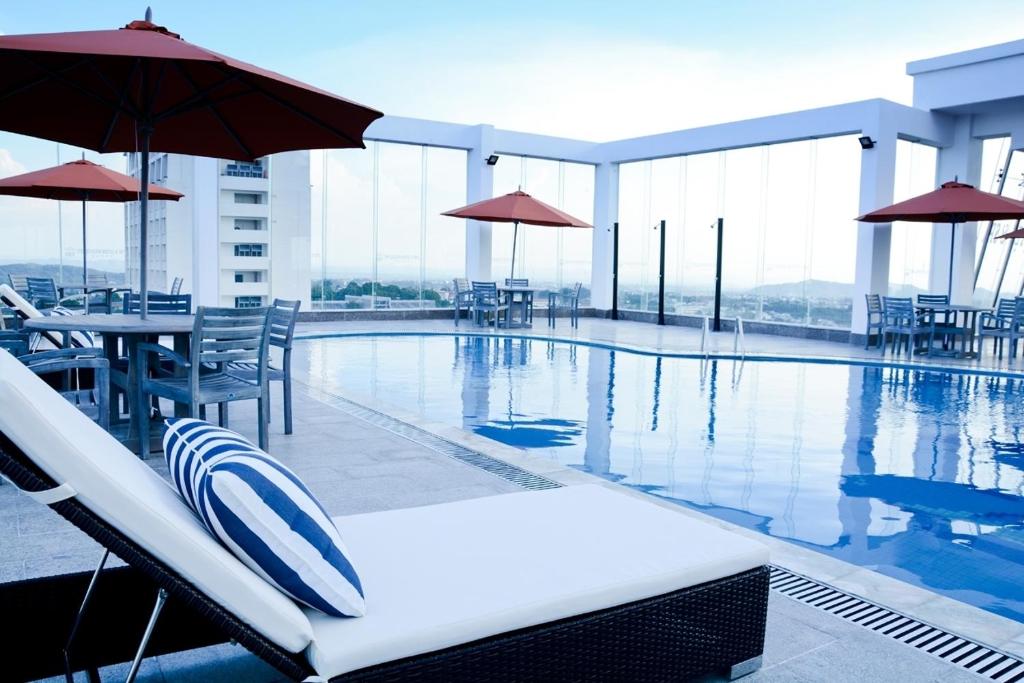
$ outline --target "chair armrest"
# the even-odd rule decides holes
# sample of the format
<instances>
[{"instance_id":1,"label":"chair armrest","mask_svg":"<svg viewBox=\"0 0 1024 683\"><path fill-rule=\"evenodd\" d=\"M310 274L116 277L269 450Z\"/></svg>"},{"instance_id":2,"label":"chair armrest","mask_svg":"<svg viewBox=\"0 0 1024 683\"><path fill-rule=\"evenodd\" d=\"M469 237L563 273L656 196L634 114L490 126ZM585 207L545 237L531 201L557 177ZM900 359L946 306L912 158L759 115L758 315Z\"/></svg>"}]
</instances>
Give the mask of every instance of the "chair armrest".
<instances>
[{"instance_id":1,"label":"chair armrest","mask_svg":"<svg viewBox=\"0 0 1024 683\"><path fill-rule=\"evenodd\" d=\"M191 364L188 359L170 349L158 344L145 342L138 345L138 348L144 357L150 353L155 353L170 360L176 365L185 368L190 368Z\"/></svg>"},{"instance_id":2,"label":"chair armrest","mask_svg":"<svg viewBox=\"0 0 1024 683\"><path fill-rule=\"evenodd\" d=\"M61 349L27 354L18 357L22 363L36 374L45 374L75 369L86 369L109 370L109 362L103 355L102 349L95 349L65 348Z\"/></svg>"}]
</instances>

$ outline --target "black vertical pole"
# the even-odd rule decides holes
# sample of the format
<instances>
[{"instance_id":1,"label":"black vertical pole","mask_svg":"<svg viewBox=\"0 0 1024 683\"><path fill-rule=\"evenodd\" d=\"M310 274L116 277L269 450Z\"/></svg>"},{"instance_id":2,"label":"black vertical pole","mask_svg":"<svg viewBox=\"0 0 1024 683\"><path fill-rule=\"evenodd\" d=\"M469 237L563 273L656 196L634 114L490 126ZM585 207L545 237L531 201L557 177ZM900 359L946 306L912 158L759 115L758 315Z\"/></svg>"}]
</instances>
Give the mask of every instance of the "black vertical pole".
<instances>
[{"instance_id":1,"label":"black vertical pole","mask_svg":"<svg viewBox=\"0 0 1024 683\"><path fill-rule=\"evenodd\" d=\"M612 275L612 320L618 320L618 271L619 249L619 222L613 223L613 252Z\"/></svg>"},{"instance_id":2,"label":"black vertical pole","mask_svg":"<svg viewBox=\"0 0 1024 683\"><path fill-rule=\"evenodd\" d=\"M724 219L720 216L717 220L717 241L716 264L715 289L713 331L718 332L721 328L721 298L722 276L723 243L724 223Z\"/></svg>"},{"instance_id":3,"label":"black vertical pole","mask_svg":"<svg viewBox=\"0 0 1024 683\"><path fill-rule=\"evenodd\" d=\"M658 325L665 325L665 303L664 299L665 281L665 268L666 220L660 220L660 243L659 266L659 292L658 315Z\"/></svg>"}]
</instances>

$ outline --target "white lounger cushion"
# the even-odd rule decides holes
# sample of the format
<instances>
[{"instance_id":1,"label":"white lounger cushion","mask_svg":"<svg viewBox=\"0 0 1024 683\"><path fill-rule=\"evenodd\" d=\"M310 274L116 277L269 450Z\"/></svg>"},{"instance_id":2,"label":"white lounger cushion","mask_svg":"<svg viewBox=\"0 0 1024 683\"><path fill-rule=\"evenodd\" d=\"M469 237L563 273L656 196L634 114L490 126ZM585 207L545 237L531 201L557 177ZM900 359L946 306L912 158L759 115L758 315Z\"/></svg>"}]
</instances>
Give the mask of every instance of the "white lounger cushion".
<instances>
[{"instance_id":1,"label":"white lounger cushion","mask_svg":"<svg viewBox=\"0 0 1024 683\"><path fill-rule=\"evenodd\" d=\"M166 481L5 351L0 350L0 429L58 484L68 483L86 506L274 643L290 651L301 652L312 638L311 625L297 605L250 570L214 539Z\"/></svg>"},{"instance_id":2,"label":"white lounger cushion","mask_svg":"<svg viewBox=\"0 0 1024 683\"><path fill-rule=\"evenodd\" d=\"M328 678L367 666L435 650L518 629L651 597L759 567L769 561L766 546L683 514L601 486L589 485L502 495L440 505L334 518L353 555L358 557L366 596L367 615L359 619L333 619L307 609L315 637L306 654L319 675Z\"/></svg>"}]
</instances>

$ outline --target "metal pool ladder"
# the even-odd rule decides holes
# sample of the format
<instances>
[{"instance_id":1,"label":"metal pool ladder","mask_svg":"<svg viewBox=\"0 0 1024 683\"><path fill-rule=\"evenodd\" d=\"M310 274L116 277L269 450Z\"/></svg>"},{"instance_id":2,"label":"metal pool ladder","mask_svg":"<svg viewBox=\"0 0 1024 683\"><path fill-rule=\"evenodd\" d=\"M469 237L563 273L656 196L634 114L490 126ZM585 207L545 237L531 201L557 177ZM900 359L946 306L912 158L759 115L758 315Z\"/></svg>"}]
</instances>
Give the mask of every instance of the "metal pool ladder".
<instances>
[{"instance_id":1,"label":"metal pool ladder","mask_svg":"<svg viewBox=\"0 0 1024 683\"><path fill-rule=\"evenodd\" d=\"M745 358L746 352L743 322L741 318L737 317L736 319L734 336L733 353L740 356L741 358ZM705 327L707 324L707 318L705 318Z\"/></svg>"}]
</instances>

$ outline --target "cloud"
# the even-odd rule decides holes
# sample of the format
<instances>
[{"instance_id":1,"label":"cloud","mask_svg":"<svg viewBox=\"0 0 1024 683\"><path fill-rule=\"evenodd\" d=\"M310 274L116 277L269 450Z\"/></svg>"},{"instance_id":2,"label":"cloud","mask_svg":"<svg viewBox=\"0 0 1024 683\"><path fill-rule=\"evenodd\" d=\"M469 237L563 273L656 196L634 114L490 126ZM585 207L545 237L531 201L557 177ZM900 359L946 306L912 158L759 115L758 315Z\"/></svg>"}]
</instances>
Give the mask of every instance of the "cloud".
<instances>
[{"instance_id":1,"label":"cloud","mask_svg":"<svg viewBox=\"0 0 1024 683\"><path fill-rule=\"evenodd\" d=\"M0 148L0 177L5 178L13 175L17 175L25 172L26 168L16 160L8 149Z\"/></svg>"}]
</instances>

